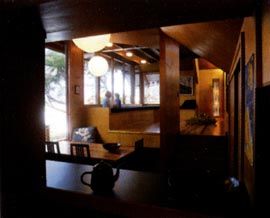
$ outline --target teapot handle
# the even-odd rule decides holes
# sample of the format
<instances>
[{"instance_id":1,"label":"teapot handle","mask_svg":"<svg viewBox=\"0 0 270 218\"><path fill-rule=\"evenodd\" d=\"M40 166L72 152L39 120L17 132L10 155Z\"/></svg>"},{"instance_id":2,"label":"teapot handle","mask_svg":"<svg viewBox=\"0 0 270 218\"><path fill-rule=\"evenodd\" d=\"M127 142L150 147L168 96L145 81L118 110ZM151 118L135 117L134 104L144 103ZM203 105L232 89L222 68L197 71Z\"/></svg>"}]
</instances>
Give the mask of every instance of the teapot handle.
<instances>
[{"instance_id":1,"label":"teapot handle","mask_svg":"<svg viewBox=\"0 0 270 218\"><path fill-rule=\"evenodd\" d=\"M88 183L83 180L85 179L83 179L86 174L92 174L92 170L91 172L87 172L87 171L83 173L80 178L82 183L85 185L89 186L91 189L91 184Z\"/></svg>"}]
</instances>

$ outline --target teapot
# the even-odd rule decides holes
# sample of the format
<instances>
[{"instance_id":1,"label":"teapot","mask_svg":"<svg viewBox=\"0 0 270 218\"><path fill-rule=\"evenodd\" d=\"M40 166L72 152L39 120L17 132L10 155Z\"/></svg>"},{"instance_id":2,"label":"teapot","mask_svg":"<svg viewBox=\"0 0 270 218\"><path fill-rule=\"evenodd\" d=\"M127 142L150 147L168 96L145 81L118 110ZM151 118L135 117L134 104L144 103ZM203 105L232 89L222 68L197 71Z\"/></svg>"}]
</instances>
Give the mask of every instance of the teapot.
<instances>
[{"instance_id":1,"label":"teapot","mask_svg":"<svg viewBox=\"0 0 270 218\"><path fill-rule=\"evenodd\" d=\"M115 181L118 179L119 175L119 168L117 168L117 171L115 175L113 175L113 171L112 167L109 163L102 161L101 161L93 167L93 171L89 172L88 171L83 173L81 176L81 182L85 185L89 186L94 192L102 193L106 193L112 191ZM87 174L91 174L91 182L89 183L85 181L84 180L84 176Z\"/></svg>"}]
</instances>

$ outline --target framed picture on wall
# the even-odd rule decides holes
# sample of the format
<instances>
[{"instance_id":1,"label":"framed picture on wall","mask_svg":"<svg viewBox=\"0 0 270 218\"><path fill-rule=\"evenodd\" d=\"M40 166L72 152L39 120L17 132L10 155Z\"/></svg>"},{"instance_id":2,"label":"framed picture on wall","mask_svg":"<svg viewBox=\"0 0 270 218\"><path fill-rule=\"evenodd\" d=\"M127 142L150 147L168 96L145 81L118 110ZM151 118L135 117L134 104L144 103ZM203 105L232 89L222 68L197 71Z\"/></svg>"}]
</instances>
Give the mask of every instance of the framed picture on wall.
<instances>
[{"instance_id":1,"label":"framed picture on wall","mask_svg":"<svg viewBox=\"0 0 270 218\"><path fill-rule=\"evenodd\" d=\"M189 95L193 95L194 91L193 93L194 84L193 81L193 76L180 76L180 81L179 86L180 94Z\"/></svg>"},{"instance_id":2,"label":"framed picture on wall","mask_svg":"<svg viewBox=\"0 0 270 218\"><path fill-rule=\"evenodd\" d=\"M74 93L77 95L81 94L80 93L80 86L79 85L75 85L74 88Z\"/></svg>"},{"instance_id":3,"label":"framed picture on wall","mask_svg":"<svg viewBox=\"0 0 270 218\"><path fill-rule=\"evenodd\" d=\"M254 148L255 128L255 124L254 120L255 116L255 84L256 78L255 80L254 63L254 55L252 55L248 62L246 66L245 81L245 143L244 150L247 158L250 163L251 166L253 166L254 154Z\"/></svg>"}]
</instances>

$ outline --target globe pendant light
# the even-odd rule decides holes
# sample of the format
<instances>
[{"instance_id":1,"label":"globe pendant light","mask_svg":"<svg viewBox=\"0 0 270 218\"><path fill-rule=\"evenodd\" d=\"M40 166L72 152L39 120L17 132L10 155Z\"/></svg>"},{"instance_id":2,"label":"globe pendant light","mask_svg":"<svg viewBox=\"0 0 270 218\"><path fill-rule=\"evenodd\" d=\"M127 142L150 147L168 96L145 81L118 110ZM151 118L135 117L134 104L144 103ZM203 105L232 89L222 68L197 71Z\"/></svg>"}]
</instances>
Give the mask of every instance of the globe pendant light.
<instances>
[{"instance_id":1,"label":"globe pendant light","mask_svg":"<svg viewBox=\"0 0 270 218\"><path fill-rule=\"evenodd\" d=\"M103 75L107 73L108 69L109 68L108 63L106 59L100 56L95 56L93 57L92 57L88 63L88 68L91 74L98 77Z\"/></svg>"},{"instance_id":2,"label":"globe pendant light","mask_svg":"<svg viewBox=\"0 0 270 218\"><path fill-rule=\"evenodd\" d=\"M86 52L91 53L99 51L103 49L110 41L111 34L106 34L102 35L92 36L86 37L73 39L73 41L77 47L78 47L82 50Z\"/></svg>"}]
</instances>

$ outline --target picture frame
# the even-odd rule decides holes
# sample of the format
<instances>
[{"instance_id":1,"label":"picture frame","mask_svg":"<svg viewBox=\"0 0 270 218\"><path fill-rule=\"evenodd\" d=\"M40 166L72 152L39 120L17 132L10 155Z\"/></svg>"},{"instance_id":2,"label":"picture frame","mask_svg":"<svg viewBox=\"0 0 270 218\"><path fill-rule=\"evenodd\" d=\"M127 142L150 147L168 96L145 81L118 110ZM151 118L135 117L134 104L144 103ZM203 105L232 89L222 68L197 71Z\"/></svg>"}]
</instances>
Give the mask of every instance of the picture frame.
<instances>
[{"instance_id":1,"label":"picture frame","mask_svg":"<svg viewBox=\"0 0 270 218\"><path fill-rule=\"evenodd\" d=\"M245 68L246 73L245 74L245 127L244 125L245 130L244 151L245 154L251 166L253 166L254 160L254 156L255 134L255 102L255 84L256 78L254 64L254 54L252 54Z\"/></svg>"},{"instance_id":2,"label":"picture frame","mask_svg":"<svg viewBox=\"0 0 270 218\"><path fill-rule=\"evenodd\" d=\"M194 95L194 81L193 76L180 76L179 89L179 93L183 95Z\"/></svg>"}]
</instances>

